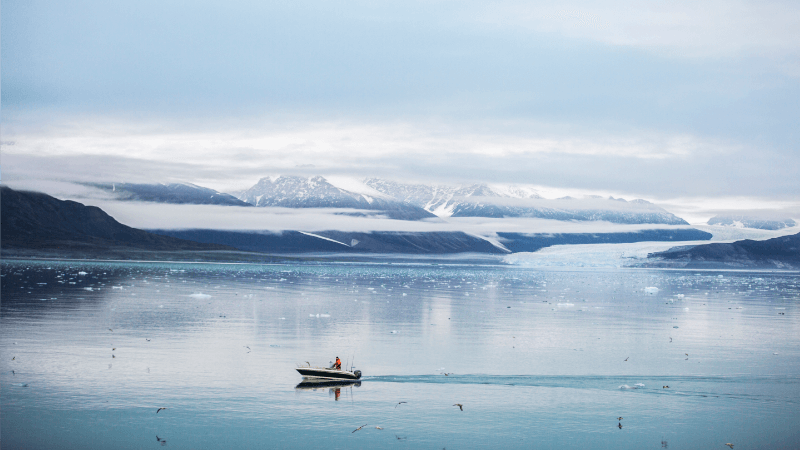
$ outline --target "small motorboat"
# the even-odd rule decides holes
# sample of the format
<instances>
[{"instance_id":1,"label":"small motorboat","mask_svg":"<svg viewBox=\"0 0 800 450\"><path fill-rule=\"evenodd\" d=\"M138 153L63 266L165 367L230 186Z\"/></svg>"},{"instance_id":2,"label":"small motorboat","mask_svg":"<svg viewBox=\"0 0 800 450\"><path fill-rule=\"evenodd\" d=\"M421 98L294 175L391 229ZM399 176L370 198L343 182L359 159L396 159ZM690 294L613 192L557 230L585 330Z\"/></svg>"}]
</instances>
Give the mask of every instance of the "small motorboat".
<instances>
[{"instance_id":1,"label":"small motorboat","mask_svg":"<svg viewBox=\"0 0 800 450\"><path fill-rule=\"evenodd\" d=\"M361 371L359 370L348 371L348 370L331 368L311 367L309 363L305 366L297 367L296 369L304 378L311 379L343 380L359 380L361 377Z\"/></svg>"}]
</instances>

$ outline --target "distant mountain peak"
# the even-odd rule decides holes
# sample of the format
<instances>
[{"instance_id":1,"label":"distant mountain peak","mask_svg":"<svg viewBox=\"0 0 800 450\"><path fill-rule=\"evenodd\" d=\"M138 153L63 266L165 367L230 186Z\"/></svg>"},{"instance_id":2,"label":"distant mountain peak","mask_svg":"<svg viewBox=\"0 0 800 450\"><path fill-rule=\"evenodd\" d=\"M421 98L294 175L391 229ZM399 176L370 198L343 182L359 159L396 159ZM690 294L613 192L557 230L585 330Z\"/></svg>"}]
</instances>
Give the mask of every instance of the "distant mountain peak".
<instances>
[{"instance_id":1,"label":"distant mountain peak","mask_svg":"<svg viewBox=\"0 0 800 450\"><path fill-rule=\"evenodd\" d=\"M251 206L228 194L186 182L158 183L147 184L137 183L114 183L91 183L87 185L104 190L112 194L117 200L128 201L137 201L176 204L207 204L233 206Z\"/></svg>"},{"instance_id":2,"label":"distant mountain peak","mask_svg":"<svg viewBox=\"0 0 800 450\"><path fill-rule=\"evenodd\" d=\"M264 207L309 208L343 208L372 211L390 218L402 220L418 220L435 216L422 208L404 203L382 193L355 180L342 177L334 177L330 180L318 175L309 177L291 176L280 175L276 177L263 177L252 187L238 194L239 199L255 206Z\"/></svg>"},{"instance_id":3,"label":"distant mountain peak","mask_svg":"<svg viewBox=\"0 0 800 450\"><path fill-rule=\"evenodd\" d=\"M526 186L479 183L460 186L408 184L377 178L366 178L363 183L385 194L412 205L418 206L441 217L490 217L494 218L515 217L543 218L557 220L600 221L637 224L652 223L661 224L688 225L686 221L644 200L636 200L629 202L621 198L605 197L594 195L586 196L582 201L567 197L557 200L547 200L542 198L536 190ZM569 206L562 203L570 200Z\"/></svg>"}]
</instances>

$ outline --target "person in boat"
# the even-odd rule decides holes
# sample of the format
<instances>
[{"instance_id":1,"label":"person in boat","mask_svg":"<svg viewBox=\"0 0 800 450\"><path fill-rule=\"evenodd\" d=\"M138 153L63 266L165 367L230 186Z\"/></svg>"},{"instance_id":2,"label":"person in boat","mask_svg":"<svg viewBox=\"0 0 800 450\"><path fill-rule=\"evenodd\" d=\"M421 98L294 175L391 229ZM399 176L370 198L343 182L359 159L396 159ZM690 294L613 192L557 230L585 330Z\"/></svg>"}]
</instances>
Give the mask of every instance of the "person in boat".
<instances>
[{"instance_id":1,"label":"person in boat","mask_svg":"<svg viewBox=\"0 0 800 450\"><path fill-rule=\"evenodd\" d=\"M340 359L337 355L333 368L337 370L341 370L341 364L342 364Z\"/></svg>"}]
</instances>

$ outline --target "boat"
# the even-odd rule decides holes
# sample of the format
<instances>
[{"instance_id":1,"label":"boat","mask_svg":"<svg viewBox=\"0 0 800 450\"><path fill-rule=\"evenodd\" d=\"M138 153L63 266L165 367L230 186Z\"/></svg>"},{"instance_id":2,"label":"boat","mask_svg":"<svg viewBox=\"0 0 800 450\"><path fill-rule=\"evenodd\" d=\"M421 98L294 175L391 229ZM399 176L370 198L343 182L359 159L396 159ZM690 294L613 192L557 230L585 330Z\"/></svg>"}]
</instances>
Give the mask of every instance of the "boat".
<instances>
[{"instance_id":1,"label":"boat","mask_svg":"<svg viewBox=\"0 0 800 450\"><path fill-rule=\"evenodd\" d=\"M308 365L295 368L304 378L309 379L345 380L359 380L361 377L361 370L356 370L350 371L342 369L315 367L311 367L310 363L305 363Z\"/></svg>"}]
</instances>

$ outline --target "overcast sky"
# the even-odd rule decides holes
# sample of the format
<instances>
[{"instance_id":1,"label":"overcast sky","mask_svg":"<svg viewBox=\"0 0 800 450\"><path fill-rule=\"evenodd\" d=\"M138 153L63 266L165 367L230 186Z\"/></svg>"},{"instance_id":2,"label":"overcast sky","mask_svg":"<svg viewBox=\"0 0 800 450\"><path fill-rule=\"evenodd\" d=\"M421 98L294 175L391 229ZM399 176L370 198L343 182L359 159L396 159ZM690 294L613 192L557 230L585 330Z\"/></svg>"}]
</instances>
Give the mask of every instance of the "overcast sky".
<instances>
[{"instance_id":1,"label":"overcast sky","mask_svg":"<svg viewBox=\"0 0 800 450\"><path fill-rule=\"evenodd\" d=\"M225 191L250 186L263 176L279 173L329 174L388 177L399 181L464 182L508 182L644 198L666 205L703 211L766 207L797 211L800 181L800 3L792 1L740 1L600 2L566 1L552 7L531 2L412 1L392 2L359 1L227 2L140 0L135 2L7 0L2 2L2 180L7 183L82 180L127 181L184 181Z\"/></svg>"}]
</instances>

